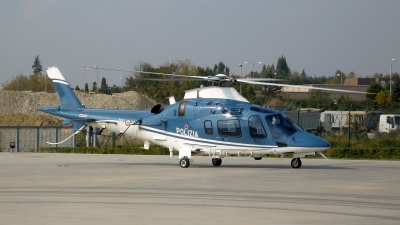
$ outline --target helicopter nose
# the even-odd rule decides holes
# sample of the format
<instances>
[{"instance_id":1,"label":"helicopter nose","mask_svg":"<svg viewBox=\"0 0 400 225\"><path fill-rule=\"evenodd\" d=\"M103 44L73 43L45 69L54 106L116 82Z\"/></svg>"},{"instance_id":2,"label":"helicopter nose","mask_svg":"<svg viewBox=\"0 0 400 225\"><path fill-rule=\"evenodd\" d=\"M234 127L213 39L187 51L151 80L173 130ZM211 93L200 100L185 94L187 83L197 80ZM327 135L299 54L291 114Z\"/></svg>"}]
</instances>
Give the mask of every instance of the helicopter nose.
<instances>
[{"instance_id":1,"label":"helicopter nose","mask_svg":"<svg viewBox=\"0 0 400 225\"><path fill-rule=\"evenodd\" d=\"M291 140L290 141L293 146L302 147L316 147L329 149L331 146L331 144L325 140L313 134L307 132L301 131L302 132L298 132L290 137Z\"/></svg>"},{"instance_id":2,"label":"helicopter nose","mask_svg":"<svg viewBox=\"0 0 400 225\"><path fill-rule=\"evenodd\" d=\"M315 144L315 147L320 147L329 149L331 146L331 144L327 141L319 137L312 134L311 135L313 136Z\"/></svg>"}]
</instances>

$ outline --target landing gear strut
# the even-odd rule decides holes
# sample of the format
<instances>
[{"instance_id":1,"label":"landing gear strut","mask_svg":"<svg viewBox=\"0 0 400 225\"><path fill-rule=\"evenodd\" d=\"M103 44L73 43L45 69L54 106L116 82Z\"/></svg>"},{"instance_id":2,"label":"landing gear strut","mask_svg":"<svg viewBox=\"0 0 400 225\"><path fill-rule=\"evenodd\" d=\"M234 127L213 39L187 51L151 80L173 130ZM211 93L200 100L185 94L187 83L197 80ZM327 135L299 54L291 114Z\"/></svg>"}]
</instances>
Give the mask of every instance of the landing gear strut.
<instances>
[{"instance_id":1,"label":"landing gear strut","mask_svg":"<svg viewBox=\"0 0 400 225\"><path fill-rule=\"evenodd\" d=\"M302 164L302 163L300 159L301 158L293 158L291 162L291 166L294 168L300 168Z\"/></svg>"},{"instance_id":2,"label":"landing gear strut","mask_svg":"<svg viewBox=\"0 0 400 225\"><path fill-rule=\"evenodd\" d=\"M222 159L220 158L213 158L212 160L212 164L215 166L220 166L222 163Z\"/></svg>"}]
</instances>

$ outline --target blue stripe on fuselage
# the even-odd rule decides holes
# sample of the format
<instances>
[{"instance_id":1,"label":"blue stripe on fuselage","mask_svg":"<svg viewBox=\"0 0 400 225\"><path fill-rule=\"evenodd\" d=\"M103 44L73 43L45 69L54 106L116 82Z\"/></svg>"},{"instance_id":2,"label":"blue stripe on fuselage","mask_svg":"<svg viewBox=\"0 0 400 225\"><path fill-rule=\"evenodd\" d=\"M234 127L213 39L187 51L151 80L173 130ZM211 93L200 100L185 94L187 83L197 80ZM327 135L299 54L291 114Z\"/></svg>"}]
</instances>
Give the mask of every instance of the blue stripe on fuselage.
<instances>
[{"instance_id":1,"label":"blue stripe on fuselage","mask_svg":"<svg viewBox=\"0 0 400 225\"><path fill-rule=\"evenodd\" d=\"M142 130L149 132L156 133L162 135L164 135L170 137L177 138L189 141L201 142L202 143L212 145L219 145L235 147L252 148L273 148L278 146L255 145L248 144L234 143L229 143L229 144L222 141L215 141L207 139L191 137L186 136L177 134L175 133L162 130L159 129L140 126L139 129Z\"/></svg>"}]
</instances>

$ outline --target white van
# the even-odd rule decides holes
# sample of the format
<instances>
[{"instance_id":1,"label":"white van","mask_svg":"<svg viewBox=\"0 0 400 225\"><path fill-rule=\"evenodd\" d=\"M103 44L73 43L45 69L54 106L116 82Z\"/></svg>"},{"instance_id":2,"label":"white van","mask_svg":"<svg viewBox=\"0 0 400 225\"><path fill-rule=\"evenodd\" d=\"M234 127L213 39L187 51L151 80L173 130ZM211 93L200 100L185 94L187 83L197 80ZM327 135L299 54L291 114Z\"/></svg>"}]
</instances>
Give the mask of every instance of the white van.
<instances>
[{"instance_id":1,"label":"white van","mask_svg":"<svg viewBox=\"0 0 400 225\"><path fill-rule=\"evenodd\" d=\"M392 114L382 114L381 116L380 114L379 127L379 132L382 133L389 133L390 131L399 130L400 124L400 115Z\"/></svg>"}]
</instances>

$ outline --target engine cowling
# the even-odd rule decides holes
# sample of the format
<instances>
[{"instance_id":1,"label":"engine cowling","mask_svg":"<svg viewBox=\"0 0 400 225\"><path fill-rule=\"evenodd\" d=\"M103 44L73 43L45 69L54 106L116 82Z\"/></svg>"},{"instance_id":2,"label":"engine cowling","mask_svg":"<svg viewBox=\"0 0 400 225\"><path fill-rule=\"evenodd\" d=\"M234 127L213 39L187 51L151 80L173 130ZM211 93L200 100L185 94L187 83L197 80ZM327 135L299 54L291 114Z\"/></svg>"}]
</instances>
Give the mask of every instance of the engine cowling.
<instances>
[{"instance_id":1,"label":"engine cowling","mask_svg":"<svg viewBox=\"0 0 400 225\"><path fill-rule=\"evenodd\" d=\"M154 108L151 109L151 113L155 114L159 114L160 113L169 106L165 104L158 104L152 107Z\"/></svg>"}]
</instances>

